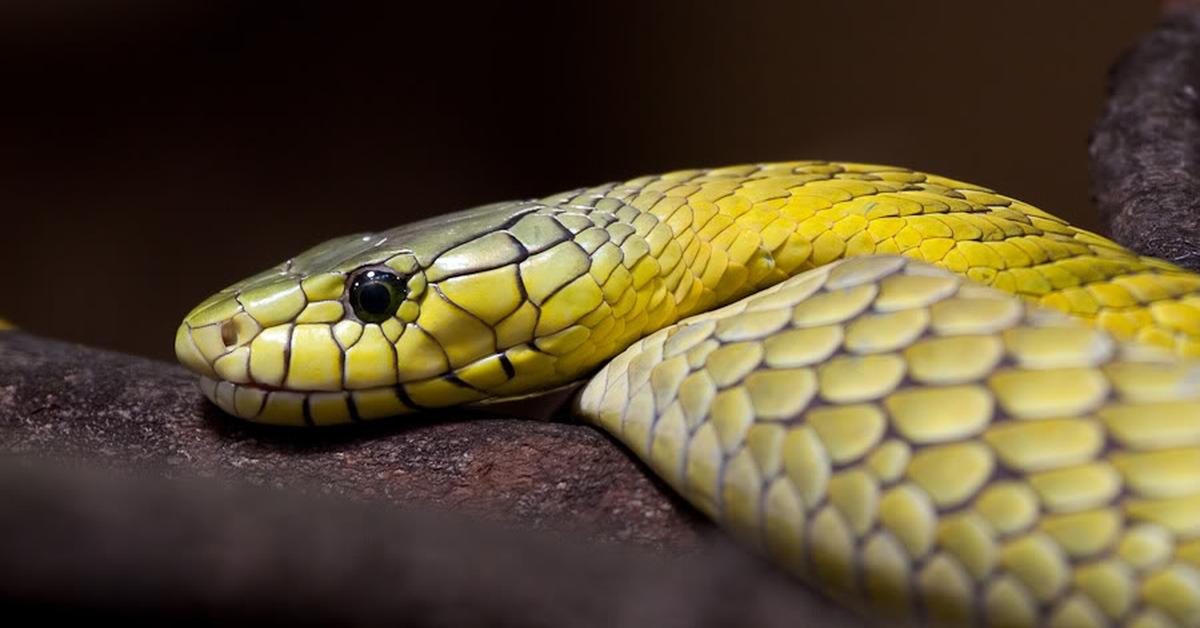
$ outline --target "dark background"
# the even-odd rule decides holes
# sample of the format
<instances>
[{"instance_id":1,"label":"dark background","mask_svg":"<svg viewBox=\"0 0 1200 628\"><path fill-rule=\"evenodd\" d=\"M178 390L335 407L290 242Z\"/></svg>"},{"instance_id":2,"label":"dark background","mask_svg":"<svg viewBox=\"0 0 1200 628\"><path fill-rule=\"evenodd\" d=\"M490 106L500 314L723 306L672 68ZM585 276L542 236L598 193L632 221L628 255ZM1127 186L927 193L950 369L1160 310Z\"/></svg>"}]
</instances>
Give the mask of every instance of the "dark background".
<instances>
[{"instance_id":1,"label":"dark background","mask_svg":"<svg viewBox=\"0 0 1200 628\"><path fill-rule=\"evenodd\" d=\"M335 234L377 228L477 204L683 167L798 158L830 158L906 165L992 186L1089 227L1097 225L1086 192L1086 136L1100 106L1107 66L1155 19L1155 3L1122 1L838 2L429 3L422 6L245 2L112 0L67 2L5 2L0 15L0 314L36 333L157 357L170 358L174 326L191 305L223 286Z\"/></svg>"}]
</instances>

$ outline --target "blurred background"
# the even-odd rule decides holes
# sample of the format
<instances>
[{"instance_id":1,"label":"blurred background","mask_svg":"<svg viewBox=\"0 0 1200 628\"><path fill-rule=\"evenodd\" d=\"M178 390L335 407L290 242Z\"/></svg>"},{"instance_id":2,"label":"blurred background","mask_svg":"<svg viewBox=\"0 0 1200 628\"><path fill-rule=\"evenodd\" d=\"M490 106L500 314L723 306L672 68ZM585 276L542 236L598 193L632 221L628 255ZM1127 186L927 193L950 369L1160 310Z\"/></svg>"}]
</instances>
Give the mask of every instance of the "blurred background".
<instances>
[{"instance_id":1,"label":"blurred background","mask_svg":"<svg viewBox=\"0 0 1200 628\"><path fill-rule=\"evenodd\" d=\"M38 334L170 360L174 327L184 313L211 292L336 234L381 228L454 209L678 168L801 158L841 159L905 165L998 188L1088 227L1097 225L1086 191L1086 134L1102 103L1105 72L1117 55L1152 24L1158 7L1152 2L1078 0L985 2L803 2L393 3L382 9L344 3L89 0L49 2L22 1L0 4L0 315Z\"/></svg>"}]
</instances>

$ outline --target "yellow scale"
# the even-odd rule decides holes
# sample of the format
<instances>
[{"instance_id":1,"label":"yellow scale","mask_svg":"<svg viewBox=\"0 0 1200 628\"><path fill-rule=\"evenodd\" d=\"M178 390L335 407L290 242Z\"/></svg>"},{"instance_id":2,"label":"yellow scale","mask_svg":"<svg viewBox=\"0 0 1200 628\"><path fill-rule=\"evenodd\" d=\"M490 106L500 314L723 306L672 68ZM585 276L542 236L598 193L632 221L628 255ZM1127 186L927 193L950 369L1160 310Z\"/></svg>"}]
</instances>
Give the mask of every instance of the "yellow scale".
<instances>
[{"instance_id":1,"label":"yellow scale","mask_svg":"<svg viewBox=\"0 0 1200 628\"><path fill-rule=\"evenodd\" d=\"M796 162L677 172L564 193L546 199L491 205L382 232L339 237L215 295L188 314L175 339L180 360L200 375L205 394L229 413L260 422L320 425L527 395L592 376L575 404L579 414L617 436L688 500L737 536L840 601L878 617L940 623L1015 625L1200 625L1200 361L1200 278L1165 262L1141 256L1017 200L971 184L898 168L844 163ZM368 271L386 274L394 297L377 322L357 286Z\"/></svg>"}]
</instances>

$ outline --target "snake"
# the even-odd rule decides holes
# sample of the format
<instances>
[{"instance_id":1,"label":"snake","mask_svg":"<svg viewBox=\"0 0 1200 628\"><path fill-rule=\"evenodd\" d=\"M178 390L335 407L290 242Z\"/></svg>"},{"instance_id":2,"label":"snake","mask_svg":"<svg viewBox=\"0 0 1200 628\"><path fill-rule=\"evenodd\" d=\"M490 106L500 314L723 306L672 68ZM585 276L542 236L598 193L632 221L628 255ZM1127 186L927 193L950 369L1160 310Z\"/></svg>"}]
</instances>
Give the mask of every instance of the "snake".
<instances>
[{"instance_id":1,"label":"snake","mask_svg":"<svg viewBox=\"0 0 1200 628\"><path fill-rule=\"evenodd\" d=\"M685 500L745 545L824 595L877 623L929 625L1169 626L1200 623L1200 275L1134 252L1017 199L978 185L899 167L819 160L683 170L459 211L386 230L331 239L207 298L186 315L175 336L176 357L197 375L204 395L226 413L255 422L297 426L344 424L453 406L492 404L579 386L570 408L582 420L612 435Z\"/></svg>"}]
</instances>

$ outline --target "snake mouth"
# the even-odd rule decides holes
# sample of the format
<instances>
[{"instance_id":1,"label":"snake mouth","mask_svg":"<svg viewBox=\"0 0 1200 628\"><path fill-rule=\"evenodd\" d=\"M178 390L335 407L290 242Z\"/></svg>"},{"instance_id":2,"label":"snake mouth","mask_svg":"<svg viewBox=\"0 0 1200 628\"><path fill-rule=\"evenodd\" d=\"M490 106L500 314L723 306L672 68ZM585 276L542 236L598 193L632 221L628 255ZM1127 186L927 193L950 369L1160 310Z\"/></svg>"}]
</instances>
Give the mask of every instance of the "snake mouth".
<instances>
[{"instance_id":1,"label":"snake mouth","mask_svg":"<svg viewBox=\"0 0 1200 628\"><path fill-rule=\"evenodd\" d=\"M249 368L250 339L227 320L202 326L199 333L185 321L178 328L175 345L177 357L183 365L200 377L200 388L208 399L228 414L253 422L295 426L340 424L414 412L422 407L413 402L403 382L359 389L309 389L295 388L259 381L252 377ZM244 366L232 369L226 368L231 363Z\"/></svg>"},{"instance_id":2,"label":"snake mouth","mask_svg":"<svg viewBox=\"0 0 1200 628\"><path fill-rule=\"evenodd\" d=\"M342 424L415 412L421 409L408 395L403 384L347 391L302 391L252 384L240 384L200 375L200 389L208 399L228 414L257 423L294 426L317 426Z\"/></svg>"}]
</instances>

